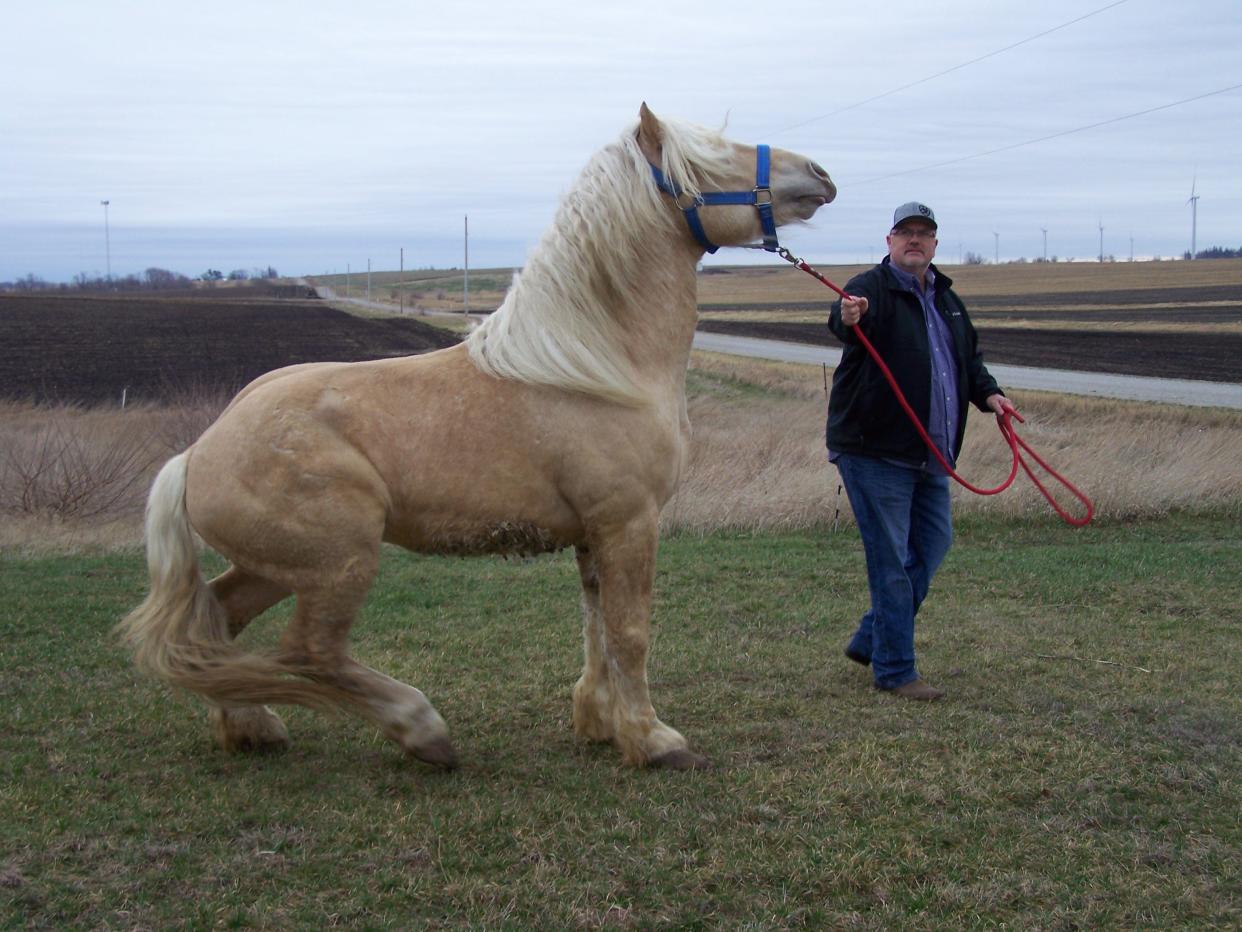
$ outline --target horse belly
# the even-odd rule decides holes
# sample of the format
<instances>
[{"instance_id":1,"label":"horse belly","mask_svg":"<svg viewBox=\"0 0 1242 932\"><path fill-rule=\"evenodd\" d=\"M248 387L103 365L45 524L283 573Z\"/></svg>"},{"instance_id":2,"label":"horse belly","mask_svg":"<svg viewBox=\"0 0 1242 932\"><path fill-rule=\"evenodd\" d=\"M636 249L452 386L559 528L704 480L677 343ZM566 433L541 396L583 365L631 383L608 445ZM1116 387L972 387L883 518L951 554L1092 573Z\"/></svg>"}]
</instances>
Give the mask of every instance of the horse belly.
<instances>
[{"instance_id":1,"label":"horse belly","mask_svg":"<svg viewBox=\"0 0 1242 932\"><path fill-rule=\"evenodd\" d=\"M433 445L435 454L418 457L419 467L389 486L392 497L385 527L385 539L417 552L456 555L498 554L528 556L556 551L581 542L583 535L579 517L558 491L552 473L535 460L518 463L510 450L489 461L456 454L450 445Z\"/></svg>"},{"instance_id":2,"label":"horse belly","mask_svg":"<svg viewBox=\"0 0 1242 932\"><path fill-rule=\"evenodd\" d=\"M422 520L389 523L385 530L385 540L419 553L453 556L476 556L490 554L520 557L534 556L558 551L581 542L581 533L564 527L551 528L532 521L508 519L471 522L458 517L442 521Z\"/></svg>"}]
</instances>

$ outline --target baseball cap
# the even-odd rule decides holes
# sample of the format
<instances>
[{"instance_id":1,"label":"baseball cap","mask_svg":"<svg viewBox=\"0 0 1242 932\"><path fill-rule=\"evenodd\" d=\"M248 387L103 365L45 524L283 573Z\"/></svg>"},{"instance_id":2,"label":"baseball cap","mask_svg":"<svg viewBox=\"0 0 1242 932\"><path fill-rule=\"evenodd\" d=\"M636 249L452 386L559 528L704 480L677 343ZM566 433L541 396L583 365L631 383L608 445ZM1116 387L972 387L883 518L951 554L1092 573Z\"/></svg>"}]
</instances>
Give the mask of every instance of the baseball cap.
<instances>
[{"instance_id":1,"label":"baseball cap","mask_svg":"<svg viewBox=\"0 0 1242 932\"><path fill-rule=\"evenodd\" d=\"M895 228L908 219L920 219L930 224L933 228L937 228L934 212L931 208L919 202L912 201L899 206L894 213L892 228Z\"/></svg>"}]
</instances>

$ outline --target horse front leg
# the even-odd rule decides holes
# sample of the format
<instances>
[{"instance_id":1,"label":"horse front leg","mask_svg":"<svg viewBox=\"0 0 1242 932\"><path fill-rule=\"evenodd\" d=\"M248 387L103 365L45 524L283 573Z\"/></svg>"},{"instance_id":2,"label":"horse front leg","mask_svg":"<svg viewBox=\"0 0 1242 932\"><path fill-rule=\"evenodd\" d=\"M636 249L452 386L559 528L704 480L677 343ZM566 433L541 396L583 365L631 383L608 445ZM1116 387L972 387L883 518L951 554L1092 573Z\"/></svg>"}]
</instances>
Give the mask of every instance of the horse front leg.
<instances>
[{"instance_id":1,"label":"horse front leg","mask_svg":"<svg viewBox=\"0 0 1242 932\"><path fill-rule=\"evenodd\" d=\"M576 553L582 588L584 659L583 671L573 690L573 721L575 732L580 736L589 740L601 742L611 741L614 736L612 695L606 658L603 616L600 601L600 586L598 569L595 557L589 548L580 545Z\"/></svg>"},{"instance_id":2,"label":"horse front leg","mask_svg":"<svg viewBox=\"0 0 1242 932\"><path fill-rule=\"evenodd\" d=\"M631 765L694 769L708 766L707 759L691 751L684 736L658 719L650 700L647 677L652 596L658 535L658 515L654 512L598 535L590 542L598 578L599 616L602 622L602 666L607 674L607 700L611 707L611 736L622 751L624 760ZM596 701L594 709L601 713L605 707Z\"/></svg>"}]
</instances>

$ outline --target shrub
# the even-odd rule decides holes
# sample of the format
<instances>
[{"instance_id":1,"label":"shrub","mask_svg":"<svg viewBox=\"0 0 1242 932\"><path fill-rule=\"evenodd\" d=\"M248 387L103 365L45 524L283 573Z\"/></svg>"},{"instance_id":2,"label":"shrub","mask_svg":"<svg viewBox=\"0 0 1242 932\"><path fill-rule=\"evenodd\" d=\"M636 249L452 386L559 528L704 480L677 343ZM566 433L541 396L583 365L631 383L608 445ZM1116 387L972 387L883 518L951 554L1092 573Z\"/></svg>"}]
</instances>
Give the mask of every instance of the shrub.
<instances>
[{"instance_id":1,"label":"shrub","mask_svg":"<svg viewBox=\"0 0 1242 932\"><path fill-rule=\"evenodd\" d=\"M24 424L15 425L6 419L0 434L0 513L54 516L58 518L89 519L141 509L149 473L163 451L139 416L127 416L120 411L107 418L85 416L82 410L67 406L54 409L32 409Z\"/></svg>"}]
</instances>

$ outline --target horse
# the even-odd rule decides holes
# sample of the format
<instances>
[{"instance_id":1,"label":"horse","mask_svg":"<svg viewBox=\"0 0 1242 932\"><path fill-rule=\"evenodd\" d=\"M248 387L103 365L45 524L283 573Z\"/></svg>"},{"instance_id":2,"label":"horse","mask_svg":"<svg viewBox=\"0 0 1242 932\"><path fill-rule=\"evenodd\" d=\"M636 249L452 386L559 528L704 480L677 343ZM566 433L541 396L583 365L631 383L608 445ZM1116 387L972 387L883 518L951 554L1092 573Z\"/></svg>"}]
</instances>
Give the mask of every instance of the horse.
<instances>
[{"instance_id":1,"label":"horse","mask_svg":"<svg viewBox=\"0 0 1242 932\"><path fill-rule=\"evenodd\" d=\"M247 384L196 442L162 466L148 496L145 532L150 585L146 599L117 625L139 668L206 699L216 742L229 752L286 746L288 731L270 704L348 711L373 723L411 757L447 769L458 763L446 723L422 691L363 665L348 652L348 634L375 578L384 542L421 554L534 555L574 547L582 591L584 667L572 691L572 727L583 740L614 743L627 765L692 769L709 765L678 731L658 719L649 696L647 666L659 516L687 461L690 430L684 384L696 322L696 268L706 249L747 243L776 225L807 220L837 192L827 173L811 159L781 149L741 145L695 124L659 118L643 103L638 120L588 162L498 308L455 347L420 355L360 362L292 365L266 374ZM295 610L275 649L244 651L234 640L253 619L291 595ZM209 583L200 573L196 536L232 564ZM724 197L715 189L743 189L751 198Z\"/></svg>"}]
</instances>

